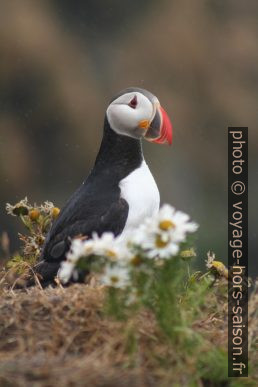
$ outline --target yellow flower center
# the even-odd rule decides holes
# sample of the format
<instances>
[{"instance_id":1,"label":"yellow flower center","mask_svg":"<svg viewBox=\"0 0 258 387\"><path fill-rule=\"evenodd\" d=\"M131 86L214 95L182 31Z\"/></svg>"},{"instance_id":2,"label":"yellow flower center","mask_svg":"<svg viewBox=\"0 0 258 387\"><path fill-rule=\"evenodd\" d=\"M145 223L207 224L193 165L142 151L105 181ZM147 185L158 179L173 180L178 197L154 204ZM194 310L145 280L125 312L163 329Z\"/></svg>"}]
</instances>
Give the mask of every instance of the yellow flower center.
<instances>
[{"instance_id":1,"label":"yellow flower center","mask_svg":"<svg viewBox=\"0 0 258 387\"><path fill-rule=\"evenodd\" d=\"M107 249L105 252L107 257L111 258L112 259L117 258L117 256L115 252L116 251L110 250L112 249Z\"/></svg>"},{"instance_id":2,"label":"yellow flower center","mask_svg":"<svg viewBox=\"0 0 258 387\"><path fill-rule=\"evenodd\" d=\"M119 278L116 276L111 276L110 279L112 283L118 283L119 282Z\"/></svg>"},{"instance_id":3,"label":"yellow flower center","mask_svg":"<svg viewBox=\"0 0 258 387\"><path fill-rule=\"evenodd\" d=\"M159 234L156 238L155 244L157 248L163 248L167 246L168 242L169 241L163 241L160 235Z\"/></svg>"},{"instance_id":4,"label":"yellow flower center","mask_svg":"<svg viewBox=\"0 0 258 387\"><path fill-rule=\"evenodd\" d=\"M140 256L139 255L135 255L131 260L130 263L135 266L139 266L140 265L142 261Z\"/></svg>"},{"instance_id":5,"label":"yellow flower center","mask_svg":"<svg viewBox=\"0 0 258 387\"><path fill-rule=\"evenodd\" d=\"M159 228L164 231L171 230L169 229L175 228L175 224L172 221L168 220L164 220L159 223Z\"/></svg>"}]
</instances>

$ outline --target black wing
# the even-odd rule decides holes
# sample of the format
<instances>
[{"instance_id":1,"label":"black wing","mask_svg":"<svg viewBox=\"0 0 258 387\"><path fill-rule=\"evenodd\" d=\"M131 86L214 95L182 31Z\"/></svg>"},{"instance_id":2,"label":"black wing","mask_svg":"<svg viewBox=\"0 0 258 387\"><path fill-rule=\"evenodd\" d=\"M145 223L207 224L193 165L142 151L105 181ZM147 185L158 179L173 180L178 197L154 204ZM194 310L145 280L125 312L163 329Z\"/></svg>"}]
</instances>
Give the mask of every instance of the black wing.
<instances>
[{"instance_id":1,"label":"black wing","mask_svg":"<svg viewBox=\"0 0 258 387\"><path fill-rule=\"evenodd\" d=\"M87 221L82 220L63 228L63 230L52 238L49 238L43 249L41 260L34 268L37 274L39 274L45 285L47 285L52 282L57 273L60 266L60 261L65 260L65 255L69 249L70 245L70 238L80 235L90 237L93 231L97 232L100 236L104 231L110 231L117 235L121 233L125 225L128 213L128 204L125 200L121 198L117 202L113 203L107 211L98 219L94 218Z\"/></svg>"},{"instance_id":2,"label":"black wing","mask_svg":"<svg viewBox=\"0 0 258 387\"><path fill-rule=\"evenodd\" d=\"M124 199L120 198L115 202L111 203L109 207L104 210L100 208L96 209L96 212L83 217L83 210L78 220L73 216L65 222L60 225L63 227L55 227L48 235L42 254L42 258L48 261L65 259L65 255L70 245L70 239L78 236L91 237L93 232L95 232L99 235L106 231L110 231L116 236L122 232L124 228L128 214L128 204Z\"/></svg>"},{"instance_id":3,"label":"black wing","mask_svg":"<svg viewBox=\"0 0 258 387\"><path fill-rule=\"evenodd\" d=\"M110 231L116 236L120 234L123 230L127 219L129 209L128 204L124 199L120 197L120 189L114 187L103 189L97 191L90 185L84 186L83 184L74 194L62 210L59 216L47 235L39 263L35 267L36 272L40 274L44 281L51 281L57 273L61 261L65 259L65 255L69 249L71 239L77 236L91 237L94 231L99 235L106 231ZM94 196L94 190L96 193Z\"/></svg>"},{"instance_id":4,"label":"black wing","mask_svg":"<svg viewBox=\"0 0 258 387\"><path fill-rule=\"evenodd\" d=\"M100 235L105 231L109 231L113 232L115 236L119 234L123 231L127 218L129 209L128 204L124 199L120 197L121 192L117 182L112 182L112 176L105 174L96 176L91 175L72 196L61 211L57 219L48 233L42 252L42 257L44 260L51 261L63 260L68 249L70 239L79 236L86 236L90 238L94 231Z\"/></svg>"}]
</instances>

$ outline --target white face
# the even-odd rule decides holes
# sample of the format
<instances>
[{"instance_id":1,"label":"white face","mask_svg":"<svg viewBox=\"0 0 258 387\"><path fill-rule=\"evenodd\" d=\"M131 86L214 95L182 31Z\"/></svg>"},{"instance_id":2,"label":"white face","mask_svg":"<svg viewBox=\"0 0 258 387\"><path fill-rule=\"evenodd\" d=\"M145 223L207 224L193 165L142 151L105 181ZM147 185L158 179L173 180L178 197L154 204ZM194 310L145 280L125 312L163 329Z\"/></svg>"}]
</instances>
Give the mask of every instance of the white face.
<instances>
[{"instance_id":1,"label":"white face","mask_svg":"<svg viewBox=\"0 0 258 387\"><path fill-rule=\"evenodd\" d=\"M107 110L107 118L112 129L119 134L126 135L135 138L139 139L145 135L148 128L147 124L151 122L155 114L156 110L155 106L158 102L157 98L153 103L145 96L139 92L135 91L124 94L119 97L110 104Z\"/></svg>"}]
</instances>

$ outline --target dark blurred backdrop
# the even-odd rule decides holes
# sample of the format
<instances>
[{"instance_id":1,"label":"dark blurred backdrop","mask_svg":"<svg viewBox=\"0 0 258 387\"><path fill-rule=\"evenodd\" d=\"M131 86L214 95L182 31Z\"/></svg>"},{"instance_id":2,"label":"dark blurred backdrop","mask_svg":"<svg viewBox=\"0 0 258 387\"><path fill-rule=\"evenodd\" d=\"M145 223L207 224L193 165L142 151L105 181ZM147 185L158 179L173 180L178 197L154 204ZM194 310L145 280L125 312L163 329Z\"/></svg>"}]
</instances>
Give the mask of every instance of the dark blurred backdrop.
<instances>
[{"instance_id":1,"label":"dark blurred backdrop","mask_svg":"<svg viewBox=\"0 0 258 387\"><path fill-rule=\"evenodd\" d=\"M0 204L0 234L6 230L10 236L12 250L18 248L17 230L21 230L16 219L5 214L5 203L17 201L26 196L33 202L52 201L60 207L89 172L97 152L102 135L103 118L109 99L119 90L129 86L144 87L156 94L171 117L174 128L174 140L172 148L144 143L145 157L158 184L163 202L168 202L190 214L200 225L198 247L200 260L204 260L208 249L214 250L218 258L227 263L227 126L249 126L250 238L250 274L256 272L258 167L257 149L258 133L257 127L258 119L258 2L237 0L170 0L166 1L142 0L84 0L74 2L66 0L0 0Z\"/></svg>"}]
</instances>

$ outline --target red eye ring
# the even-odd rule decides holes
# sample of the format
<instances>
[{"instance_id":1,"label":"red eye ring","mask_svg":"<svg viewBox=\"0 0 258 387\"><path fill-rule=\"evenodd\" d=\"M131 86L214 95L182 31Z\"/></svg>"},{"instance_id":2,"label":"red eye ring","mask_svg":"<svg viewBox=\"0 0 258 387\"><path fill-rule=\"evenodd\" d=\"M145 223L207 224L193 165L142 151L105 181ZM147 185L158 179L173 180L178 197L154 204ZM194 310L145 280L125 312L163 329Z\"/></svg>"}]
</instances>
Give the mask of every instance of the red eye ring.
<instances>
[{"instance_id":1,"label":"red eye ring","mask_svg":"<svg viewBox=\"0 0 258 387\"><path fill-rule=\"evenodd\" d=\"M136 108L138 101L137 100L137 96L134 96L132 100L129 102L128 106L129 106L134 109Z\"/></svg>"}]
</instances>

